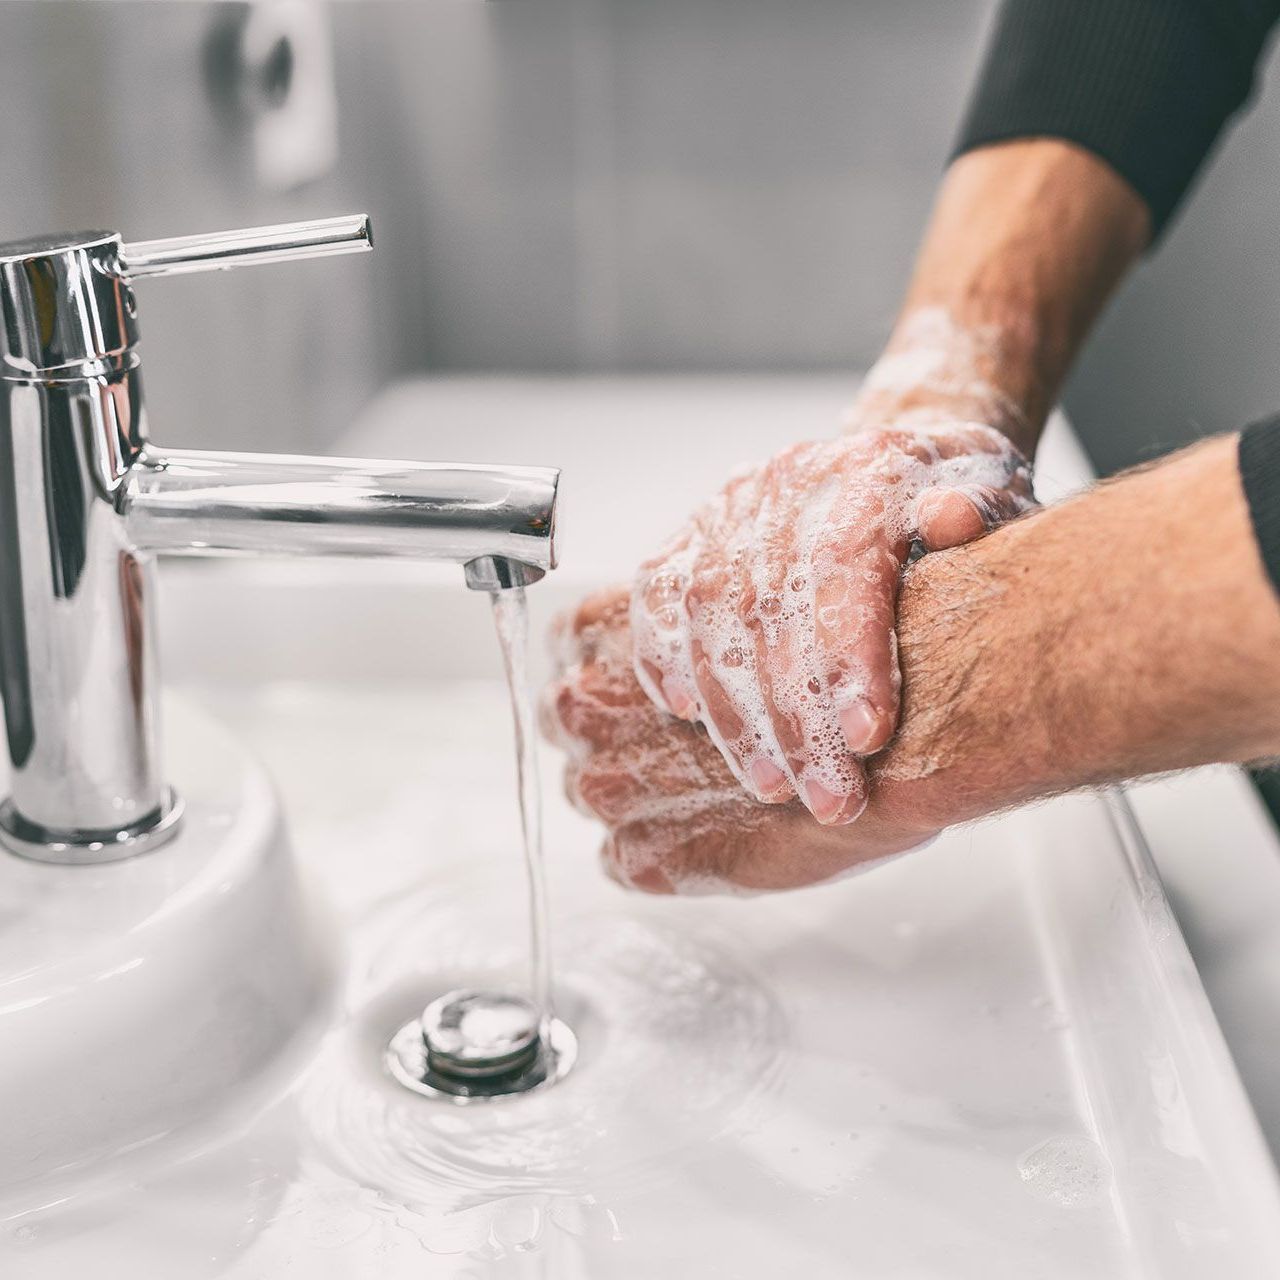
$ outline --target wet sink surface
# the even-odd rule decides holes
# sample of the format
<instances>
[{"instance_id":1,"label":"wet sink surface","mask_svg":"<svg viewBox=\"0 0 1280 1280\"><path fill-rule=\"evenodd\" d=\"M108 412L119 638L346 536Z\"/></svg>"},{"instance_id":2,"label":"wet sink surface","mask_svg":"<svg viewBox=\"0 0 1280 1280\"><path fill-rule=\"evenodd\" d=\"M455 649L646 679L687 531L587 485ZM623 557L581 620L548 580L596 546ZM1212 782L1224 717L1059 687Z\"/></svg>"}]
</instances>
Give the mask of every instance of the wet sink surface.
<instances>
[{"instance_id":1,"label":"wet sink surface","mask_svg":"<svg viewBox=\"0 0 1280 1280\"><path fill-rule=\"evenodd\" d=\"M493 1108L459 1110L406 1093L380 1067L385 1039L427 1000L459 982L516 977L523 967L525 908L508 711L487 602L463 591L456 569L265 563L164 566L160 599L165 671L260 754L279 783L300 866L328 907L337 981L318 1031L277 1064L274 1095L234 1090L201 1130L118 1161L94 1184L68 1182L0 1205L0 1275L9 1280L155 1276L322 1279L764 1277L840 1278L1271 1277L1280 1274L1280 1196L1254 1122L1152 867L1094 800L1070 799L950 835L930 849L833 887L759 900L650 900L626 895L596 871L597 831L562 801L554 758L543 757L560 1010L580 1033L581 1061L564 1084ZM340 451L438 458L466 439L470 457L566 467L566 565L530 594L538 633L553 611L629 566L732 466L833 426L853 387L843 380L459 380L394 389ZM1044 442L1037 484L1047 498L1088 474L1060 420Z\"/></svg>"},{"instance_id":2,"label":"wet sink surface","mask_svg":"<svg viewBox=\"0 0 1280 1280\"><path fill-rule=\"evenodd\" d=\"M581 1276L774 1276L791 1267L814 1277L1241 1275L1268 1264L1266 1180L1251 1192L1231 1183L1258 1173L1247 1113L1232 1089L1202 1078L1156 954L1170 937L1160 898L1131 897L1115 839L1094 802L1075 801L950 836L931 849L837 886L757 900L647 900L623 894L595 869L596 831L559 798L554 758L543 761L560 1010L579 1030L583 1055L571 1078L551 1090L482 1109L459 1110L403 1092L379 1065L384 1040L416 1007L461 979L517 977L524 962L524 899L504 691L495 680L381 690L285 683L199 694L264 756L281 787L301 863L329 898L348 954L329 1032L258 1115L234 1103L201 1144L139 1160L108 1184L11 1218L0 1228L8 1274L38 1280L75 1274L256 1277Z\"/></svg>"}]
</instances>

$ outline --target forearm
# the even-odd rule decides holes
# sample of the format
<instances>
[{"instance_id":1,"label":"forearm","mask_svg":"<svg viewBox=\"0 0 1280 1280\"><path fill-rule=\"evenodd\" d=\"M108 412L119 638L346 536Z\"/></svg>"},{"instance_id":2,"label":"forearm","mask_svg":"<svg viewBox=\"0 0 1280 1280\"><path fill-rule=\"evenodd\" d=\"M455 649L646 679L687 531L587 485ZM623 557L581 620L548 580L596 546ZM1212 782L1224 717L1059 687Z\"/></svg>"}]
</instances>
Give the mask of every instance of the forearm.
<instances>
[{"instance_id":1,"label":"forearm","mask_svg":"<svg viewBox=\"0 0 1280 1280\"><path fill-rule=\"evenodd\" d=\"M609 872L628 885L661 892L725 887L773 890L813 884L908 849L943 828L1062 791L1215 761L1244 761L1280 754L1280 599L1265 571L1240 480L1235 439L1218 439L1011 524L973 544L924 557L903 578L898 624L904 684L902 729L890 745L867 761L869 803L849 825L820 825L799 801L763 804L744 792L708 735L659 711L635 680L627 593L605 593L585 603L562 634L562 674L544 704L548 732L570 751L568 789L576 804L601 818L611 832L604 855Z\"/></svg>"},{"instance_id":2,"label":"forearm","mask_svg":"<svg viewBox=\"0 0 1280 1280\"><path fill-rule=\"evenodd\" d=\"M871 767L872 796L884 816L915 829L945 826L1063 790L1216 761L1242 761L1280 754L1280 606L1260 560L1239 478L1234 439L1216 439L1150 469L1127 474L1063 505L1024 519L972 546L921 560L904 580L899 621L904 679L904 712L899 736Z\"/></svg>"},{"instance_id":3,"label":"forearm","mask_svg":"<svg viewBox=\"0 0 1280 1280\"><path fill-rule=\"evenodd\" d=\"M944 180L898 324L859 401L859 416L882 422L911 410L944 402L950 412L1001 428L1029 455L1077 351L1107 297L1148 240L1150 220L1142 200L1106 164L1077 147L1053 140L1029 139L983 148L955 160Z\"/></svg>"}]
</instances>

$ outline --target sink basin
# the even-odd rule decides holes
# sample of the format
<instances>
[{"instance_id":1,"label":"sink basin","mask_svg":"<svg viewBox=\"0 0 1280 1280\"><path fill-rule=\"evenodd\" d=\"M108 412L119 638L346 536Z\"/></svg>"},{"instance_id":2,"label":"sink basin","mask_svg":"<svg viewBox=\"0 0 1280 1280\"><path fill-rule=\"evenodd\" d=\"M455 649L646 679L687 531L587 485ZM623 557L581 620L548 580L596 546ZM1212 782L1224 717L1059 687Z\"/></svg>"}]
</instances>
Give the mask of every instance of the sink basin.
<instances>
[{"instance_id":1,"label":"sink basin","mask_svg":"<svg viewBox=\"0 0 1280 1280\"><path fill-rule=\"evenodd\" d=\"M110 1176L123 1153L173 1145L234 1100L248 1100L319 1029L334 967L313 906L302 894L274 790L260 765L210 718L179 700L171 707L169 757L173 780L187 805L181 838L146 856L99 866L56 866L0 855L0 1129L0 1193L31 1197L69 1177Z\"/></svg>"},{"instance_id":2,"label":"sink basin","mask_svg":"<svg viewBox=\"0 0 1280 1280\"><path fill-rule=\"evenodd\" d=\"M520 983L526 958L523 885L508 712L486 600L462 590L460 575L396 566L189 564L165 566L161 603L165 663L184 701L170 713L172 772L197 817L190 836L126 869L117 891L75 878L83 869L1 865L13 883L0 929L0 1093L7 1150L0 1157L0 1274L35 1280L67 1277L510 1277L815 1277L1260 1277L1280 1274L1280 1192L1252 1116L1151 864L1122 805L1079 796L949 834L930 848L842 884L765 899L652 900L625 894L596 871L597 830L562 801L552 755L543 766L559 1012L578 1032L581 1058L565 1082L507 1102L463 1110L404 1091L381 1065L387 1039L428 1000L459 983ZM611 458L597 424L657 421L673 439L681 406L746 457L822 428L848 394L841 383L705 383L542 384L522 432L499 427L479 452L564 465L570 505L565 568L529 593L535 622L641 553L644 521L665 520L739 458L703 449L671 481L649 452ZM420 456L433 452L432 423L517 422L510 386L470 383L405 387L376 409L353 448L411 456L407 424L421 423ZM266 763L283 799L291 840L284 842L262 773L209 717L215 716ZM1082 477L1061 423L1047 463L1062 486ZM66 1002L13 1010L14 982Z\"/></svg>"}]
</instances>

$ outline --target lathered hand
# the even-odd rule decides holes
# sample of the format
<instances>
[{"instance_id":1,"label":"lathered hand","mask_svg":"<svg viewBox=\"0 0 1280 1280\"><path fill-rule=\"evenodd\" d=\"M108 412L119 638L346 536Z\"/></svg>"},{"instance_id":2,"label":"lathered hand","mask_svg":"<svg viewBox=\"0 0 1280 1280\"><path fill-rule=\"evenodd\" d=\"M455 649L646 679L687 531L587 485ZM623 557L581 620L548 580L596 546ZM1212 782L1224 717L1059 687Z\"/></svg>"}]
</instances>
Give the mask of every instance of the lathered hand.
<instances>
[{"instance_id":1,"label":"lathered hand","mask_svg":"<svg viewBox=\"0 0 1280 1280\"><path fill-rule=\"evenodd\" d=\"M933 407L919 407L897 417L894 426L867 425L842 438L793 446L755 469L735 476L635 578L630 604L637 679L656 705L682 719L703 724L735 777L753 798L771 804L799 798L822 824L845 824L858 816L867 801L862 758L885 747L898 721L900 684L893 616L900 577L914 541L928 551L958 545L1033 505L1028 463L1004 435L978 421L958 421Z\"/></svg>"},{"instance_id":2,"label":"lathered hand","mask_svg":"<svg viewBox=\"0 0 1280 1280\"><path fill-rule=\"evenodd\" d=\"M751 892L797 887L826 880L860 863L869 863L917 845L933 831L889 823L870 815L854 829L816 826L800 803L766 806L744 793L715 746L699 728L667 717L645 694L634 677L626 592L619 589L595 595L557 625L556 646L559 674L541 702L543 732L567 753L566 789L572 804L608 828L602 854L607 873L626 886L659 893Z\"/></svg>"}]
</instances>

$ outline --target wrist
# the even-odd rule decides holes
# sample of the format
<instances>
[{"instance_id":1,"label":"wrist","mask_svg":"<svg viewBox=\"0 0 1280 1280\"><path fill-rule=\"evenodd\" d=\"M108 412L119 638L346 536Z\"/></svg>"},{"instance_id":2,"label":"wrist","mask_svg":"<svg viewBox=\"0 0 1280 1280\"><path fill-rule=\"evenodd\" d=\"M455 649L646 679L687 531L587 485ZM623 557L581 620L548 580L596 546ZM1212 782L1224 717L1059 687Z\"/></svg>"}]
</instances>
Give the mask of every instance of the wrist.
<instances>
[{"instance_id":1,"label":"wrist","mask_svg":"<svg viewBox=\"0 0 1280 1280\"><path fill-rule=\"evenodd\" d=\"M1051 404L1045 383L1029 353L1028 335L1015 324L965 322L946 306L919 306L904 313L881 357L867 374L849 416L848 430L895 426L905 420L983 423L1002 433L1030 459Z\"/></svg>"},{"instance_id":2,"label":"wrist","mask_svg":"<svg viewBox=\"0 0 1280 1280\"><path fill-rule=\"evenodd\" d=\"M1140 198L1106 164L1079 147L1054 139L1032 138L991 145L961 156L948 170L916 266L902 315L885 355L911 347L918 315L944 314L959 336L960 352L993 395L986 397L994 422L1030 457L1078 347L1108 295L1148 240L1150 219Z\"/></svg>"},{"instance_id":3,"label":"wrist","mask_svg":"<svg viewBox=\"0 0 1280 1280\"><path fill-rule=\"evenodd\" d=\"M1208 763L1257 759L1280 752L1280 615L1254 543L1235 458L1235 438L1225 437L1202 443L1158 464L1132 472L963 547L924 557L906 573L900 593L897 624L902 672L902 715L897 738L868 764L871 801L887 822L942 828L1059 792Z\"/></svg>"},{"instance_id":4,"label":"wrist","mask_svg":"<svg viewBox=\"0 0 1280 1280\"><path fill-rule=\"evenodd\" d=\"M1008 589L1026 570L1024 539L1008 533L1033 533L1037 520L1016 523L1002 535L921 559L906 572L900 596L897 632L902 679L902 712L898 732L886 750L867 763L871 802L894 824L935 831L984 816L1060 787L1051 736L1046 730L1034 681L1006 682L1009 644L1023 644L1015 623L1026 615Z\"/></svg>"}]
</instances>

